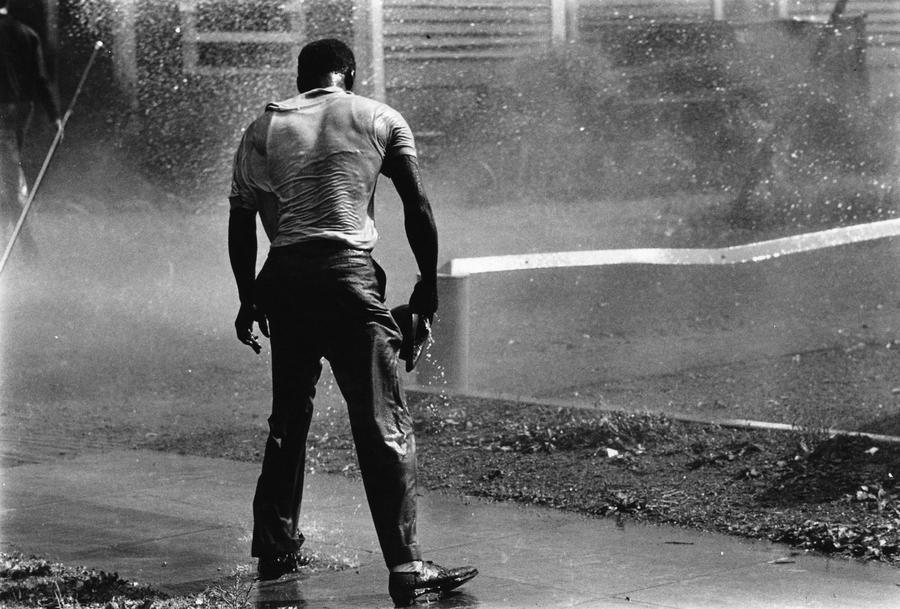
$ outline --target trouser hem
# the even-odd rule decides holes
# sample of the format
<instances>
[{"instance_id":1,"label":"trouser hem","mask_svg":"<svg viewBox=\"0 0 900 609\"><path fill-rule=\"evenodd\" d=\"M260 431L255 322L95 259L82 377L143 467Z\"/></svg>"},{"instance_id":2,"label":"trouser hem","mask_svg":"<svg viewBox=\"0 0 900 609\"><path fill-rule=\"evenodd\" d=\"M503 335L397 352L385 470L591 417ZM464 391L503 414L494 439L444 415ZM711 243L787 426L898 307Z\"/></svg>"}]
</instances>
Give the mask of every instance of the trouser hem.
<instances>
[{"instance_id":1,"label":"trouser hem","mask_svg":"<svg viewBox=\"0 0 900 609\"><path fill-rule=\"evenodd\" d=\"M253 558L272 558L278 556L299 552L305 540L301 534L300 539L296 540L292 543L284 544L280 544L276 546L268 547L260 547L254 544L250 551Z\"/></svg>"},{"instance_id":2,"label":"trouser hem","mask_svg":"<svg viewBox=\"0 0 900 609\"><path fill-rule=\"evenodd\" d=\"M389 569L402 564L414 561L422 560L420 548L417 543L399 548L389 556L385 556L385 560L386 564Z\"/></svg>"}]
</instances>

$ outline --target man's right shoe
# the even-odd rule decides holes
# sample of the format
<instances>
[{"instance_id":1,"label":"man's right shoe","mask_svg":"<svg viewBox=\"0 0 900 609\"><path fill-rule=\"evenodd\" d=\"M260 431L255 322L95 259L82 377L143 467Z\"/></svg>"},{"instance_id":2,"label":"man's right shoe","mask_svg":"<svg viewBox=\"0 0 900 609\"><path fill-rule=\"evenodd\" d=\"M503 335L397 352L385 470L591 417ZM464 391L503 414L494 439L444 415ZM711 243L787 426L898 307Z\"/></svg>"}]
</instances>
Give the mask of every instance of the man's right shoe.
<instances>
[{"instance_id":1,"label":"man's right shoe","mask_svg":"<svg viewBox=\"0 0 900 609\"><path fill-rule=\"evenodd\" d=\"M260 581L267 581L276 580L286 574L298 572L301 564L300 557L297 553L289 553L259 558L257 578Z\"/></svg>"},{"instance_id":2,"label":"man's right shoe","mask_svg":"<svg viewBox=\"0 0 900 609\"><path fill-rule=\"evenodd\" d=\"M473 578L478 574L478 570L473 567L444 568L427 560L420 571L407 573L397 572L391 572L389 576L389 594L397 607L404 607L412 605L418 598L439 596L462 585Z\"/></svg>"}]
</instances>

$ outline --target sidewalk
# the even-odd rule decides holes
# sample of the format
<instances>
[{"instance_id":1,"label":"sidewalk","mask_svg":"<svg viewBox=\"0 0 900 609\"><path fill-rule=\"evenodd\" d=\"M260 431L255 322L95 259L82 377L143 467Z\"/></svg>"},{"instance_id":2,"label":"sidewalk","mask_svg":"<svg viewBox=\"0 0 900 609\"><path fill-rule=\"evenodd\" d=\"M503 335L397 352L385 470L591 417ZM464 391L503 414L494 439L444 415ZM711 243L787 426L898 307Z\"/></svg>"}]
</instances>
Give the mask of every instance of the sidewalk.
<instances>
[{"instance_id":1,"label":"sidewalk","mask_svg":"<svg viewBox=\"0 0 900 609\"><path fill-rule=\"evenodd\" d=\"M428 493L420 498L420 539L427 558L448 565L475 564L482 573L457 594L430 607L531 608L728 608L797 607L884 608L900 606L900 569L790 553L787 547L673 528L616 523L614 519L590 519L563 512ZM151 452L117 451L0 469L2 488L0 550L34 554L71 564L118 572L121 577L153 585L169 592L198 592L217 579L226 578L242 566L254 567L249 555L252 495L259 466L252 464ZM258 607L351 608L390 608L386 577L360 483L339 476L315 474L308 477L302 528L310 550L348 565L348 569L305 575L292 582L254 586L252 597Z\"/></svg>"}]
</instances>

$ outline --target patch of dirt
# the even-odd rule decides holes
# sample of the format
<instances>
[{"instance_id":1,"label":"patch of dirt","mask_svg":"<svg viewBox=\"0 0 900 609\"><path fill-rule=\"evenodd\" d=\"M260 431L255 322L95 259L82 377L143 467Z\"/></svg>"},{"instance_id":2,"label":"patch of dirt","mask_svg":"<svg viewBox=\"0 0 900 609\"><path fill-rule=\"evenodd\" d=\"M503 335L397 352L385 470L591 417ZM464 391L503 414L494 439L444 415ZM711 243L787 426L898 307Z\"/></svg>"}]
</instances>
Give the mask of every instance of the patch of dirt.
<instances>
[{"instance_id":1,"label":"patch of dirt","mask_svg":"<svg viewBox=\"0 0 900 609\"><path fill-rule=\"evenodd\" d=\"M133 582L121 579L117 574L54 562L38 557L19 554L0 554L0 603L7 609L52 607L59 609L245 609L251 608L250 593L253 578L251 574L239 571L226 580L205 589L202 593L171 597L155 589Z\"/></svg>"},{"instance_id":2,"label":"patch of dirt","mask_svg":"<svg viewBox=\"0 0 900 609\"><path fill-rule=\"evenodd\" d=\"M0 601L6 606L56 606L62 608L68 606L79 606L83 603L111 603L116 600L119 607L148 607L153 602L163 597L153 590L121 579L117 574L54 563L37 557L27 557L17 554L10 555L2 554L0 558Z\"/></svg>"}]
</instances>

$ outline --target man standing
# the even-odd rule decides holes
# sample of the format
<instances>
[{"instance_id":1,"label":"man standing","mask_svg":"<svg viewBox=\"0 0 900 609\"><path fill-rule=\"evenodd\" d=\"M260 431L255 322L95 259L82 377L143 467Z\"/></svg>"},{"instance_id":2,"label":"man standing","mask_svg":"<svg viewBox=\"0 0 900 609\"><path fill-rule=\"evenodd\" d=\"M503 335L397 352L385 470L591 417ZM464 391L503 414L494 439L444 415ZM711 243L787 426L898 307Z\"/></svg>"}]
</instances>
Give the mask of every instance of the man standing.
<instances>
[{"instance_id":1,"label":"man standing","mask_svg":"<svg viewBox=\"0 0 900 609\"><path fill-rule=\"evenodd\" d=\"M23 206L22 198L27 189L21 163L21 149L25 131L31 114L34 100L40 102L51 122L61 129L58 107L47 77L40 38L36 32L10 15L6 0L0 0L0 210L3 216L3 222L15 224L21 215ZM34 250L33 239L23 228L21 233L25 246Z\"/></svg>"},{"instance_id":2,"label":"man standing","mask_svg":"<svg viewBox=\"0 0 900 609\"><path fill-rule=\"evenodd\" d=\"M327 358L346 402L365 490L389 576L389 593L398 606L408 605L421 596L446 592L475 577L477 570L470 567L447 569L422 560L416 537L416 470L414 434L398 372L398 352L403 336L384 303L385 274L370 256L378 235L374 223L374 192L380 172L392 179L404 206L405 230L421 275L408 304L410 311L430 319L437 309L437 234L431 209L421 182L412 132L400 114L385 104L351 93L356 65L352 51L341 41L326 38L306 45L298 55L297 97L268 105L264 113L247 128L235 156L229 219L229 254L241 304L235 323L238 340L260 352L252 323L271 341L273 396L269 435L253 504L254 521L252 555L258 558L258 578L267 581L298 569L298 550L305 539L297 529L303 487L306 444L322 357ZM272 244L261 274L255 279L257 213Z\"/></svg>"}]
</instances>

